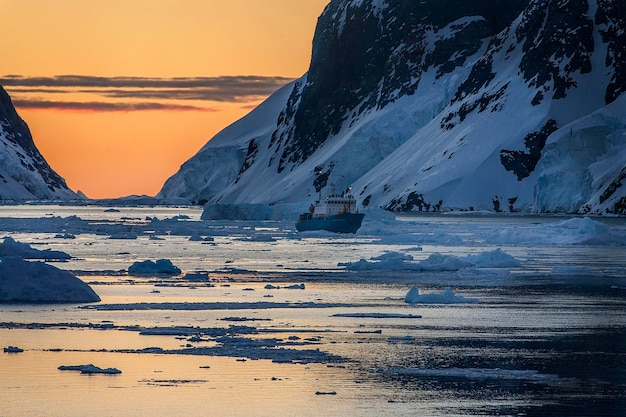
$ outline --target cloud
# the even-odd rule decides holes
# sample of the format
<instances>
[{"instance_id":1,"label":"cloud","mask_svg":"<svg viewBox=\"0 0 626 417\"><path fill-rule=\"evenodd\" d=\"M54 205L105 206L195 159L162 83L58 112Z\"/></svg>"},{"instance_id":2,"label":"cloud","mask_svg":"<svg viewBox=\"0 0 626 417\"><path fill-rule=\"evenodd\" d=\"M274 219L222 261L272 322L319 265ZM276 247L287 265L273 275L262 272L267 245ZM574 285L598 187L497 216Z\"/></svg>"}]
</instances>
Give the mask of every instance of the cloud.
<instances>
[{"instance_id":1,"label":"cloud","mask_svg":"<svg viewBox=\"0 0 626 417\"><path fill-rule=\"evenodd\" d=\"M142 77L104 77L73 75L63 75L51 77L26 77L15 75L8 75L0 78L0 85L7 87L12 91L27 92L31 91L57 93L61 91L69 93L83 92L118 98L128 98L126 97L189 100L200 100L224 102L244 102L257 100L261 97L266 97L293 79L277 76L239 76L156 78Z\"/></svg>"},{"instance_id":2,"label":"cloud","mask_svg":"<svg viewBox=\"0 0 626 417\"><path fill-rule=\"evenodd\" d=\"M14 99L13 103L17 108L28 109L56 110L65 111L111 112L148 111L162 110L175 111L195 111L214 112L219 110L196 106L164 103L144 102L75 102L42 100Z\"/></svg>"},{"instance_id":3,"label":"cloud","mask_svg":"<svg viewBox=\"0 0 626 417\"><path fill-rule=\"evenodd\" d=\"M8 92L19 97L13 100L16 107L34 109L50 109L66 111L92 111L115 112L158 110L187 111L218 111L207 106L203 106L197 102L237 103L251 106L255 106L263 99L293 79L277 76L239 76L154 78L148 77L104 77L77 75L62 75L50 77L28 77L17 75L7 75L0 78L0 85L5 86ZM86 96L95 96L95 100L78 101L77 98ZM183 104L192 100L194 104Z\"/></svg>"}]
</instances>

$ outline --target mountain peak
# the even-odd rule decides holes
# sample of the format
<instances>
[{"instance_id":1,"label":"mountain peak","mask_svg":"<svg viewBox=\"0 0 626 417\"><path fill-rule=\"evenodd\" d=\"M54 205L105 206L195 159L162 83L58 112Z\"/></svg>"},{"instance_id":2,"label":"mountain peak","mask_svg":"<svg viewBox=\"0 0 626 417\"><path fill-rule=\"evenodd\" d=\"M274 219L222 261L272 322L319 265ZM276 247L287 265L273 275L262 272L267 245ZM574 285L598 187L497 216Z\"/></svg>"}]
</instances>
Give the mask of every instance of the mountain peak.
<instances>
[{"instance_id":1,"label":"mountain peak","mask_svg":"<svg viewBox=\"0 0 626 417\"><path fill-rule=\"evenodd\" d=\"M36 147L27 124L20 118L12 103L10 97L0 85L0 141L3 145L4 150L0 155L0 199L6 200L17 199L67 199L76 198L76 194L71 191L67 186L64 179L57 174L47 163Z\"/></svg>"},{"instance_id":2,"label":"mountain peak","mask_svg":"<svg viewBox=\"0 0 626 417\"><path fill-rule=\"evenodd\" d=\"M623 2L616 0L480 0L469 2L461 0L390 1L380 0L333 0L320 16L314 37L311 64L307 74L291 86L291 91L272 98L272 119L262 121L263 132L251 125L249 135L240 135L230 143L238 157L236 178L202 195L206 201L271 203L308 200L333 182L340 190L352 185L363 203L392 210L419 211L431 206L443 209L495 209L495 201L513 201L511 210L618 212L622 195L626 194L619 180L623 160L602 171L595 164L612 153L621 155L626 119L622 97L626 81L624 69L626 42ZM207 158L212 150L223 152L227 143L225 130L218 148L209 142L203 152L204 164L194 157L196 167L218 164L217 158ZM163 187L162 195L186 197L197 190ZM569 190L552 203L546 200L547 190L554 192L557 182ZM565 150L572 143L593 148L570 158ZM182 169L176 176L197 177L203 174ZM613 184L610 198L599 200L607 184ZM581 173L570 183L561 181L573 170ZM572 187L581 190L575 199L570 191Z\"/></svg>"}]
</instances>

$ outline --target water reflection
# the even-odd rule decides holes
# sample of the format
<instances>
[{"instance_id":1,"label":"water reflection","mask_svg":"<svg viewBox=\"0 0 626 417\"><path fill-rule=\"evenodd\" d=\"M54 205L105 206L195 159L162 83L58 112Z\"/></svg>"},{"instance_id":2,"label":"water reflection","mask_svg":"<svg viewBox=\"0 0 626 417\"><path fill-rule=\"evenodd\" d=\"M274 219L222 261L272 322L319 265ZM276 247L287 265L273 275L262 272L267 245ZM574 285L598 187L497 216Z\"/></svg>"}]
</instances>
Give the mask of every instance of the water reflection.
<instances>
[{"instance_id":1,"label":"water reflection","mask_svg":"<svg viewBox=\"0 0 626 417\"><path fill-rule=\"evenodd\" d=\"M202 224L194 217L200 213L178 208L156 213L164 217L187 213L203 234L214 234L213 242L189 242L190 227L159 232L163 240L151 240L142 231L136 239L115 240L94 225L74 239L55 239L51 232L16 230L0 222L17 239L68 252L76 258L58 266L74 271L97 290L103 302L87 309L82 305L0 305L0 344L21 346L23 353L0 353L0 402L3 416L41 415L46 416L118 415L183 416L282 416L515 415L620 416L626 408L626 273L621 245L573 244L580 237L553 224L563 219L511 217L450 218L433 216L394 223L364 225L364 234L350 237L294 235L292 223L252 224ZM344 271L337 264L373 258L392 251L411 255L416 262L436 253L460 257L491 251L498 248L520 261L520 267L427 272L408 269ZM200 285L175 278L129 277L123 271L136 260L168 258L185 272L207 270L211 281ZM406 305L402 299L411 285L418 285L421 292L436 292L451 285L457 294L480 299L478 304ZM80 217L118 221L120 216L144 218L155 215L149 208L103 215L101 208L81 208ZM123 370L121 375L88 375L58 370L59 365L91 364ZM26 212L33 217L71 213L71 209L37 207ZM626 230L623 221L608 221L617 232ZM314 359L303 360L308 350L318 352ZM304 284L304 289L286 289L291 284ZM346 317L344 313L381 313Z\"/></svg>"}]
</instances>

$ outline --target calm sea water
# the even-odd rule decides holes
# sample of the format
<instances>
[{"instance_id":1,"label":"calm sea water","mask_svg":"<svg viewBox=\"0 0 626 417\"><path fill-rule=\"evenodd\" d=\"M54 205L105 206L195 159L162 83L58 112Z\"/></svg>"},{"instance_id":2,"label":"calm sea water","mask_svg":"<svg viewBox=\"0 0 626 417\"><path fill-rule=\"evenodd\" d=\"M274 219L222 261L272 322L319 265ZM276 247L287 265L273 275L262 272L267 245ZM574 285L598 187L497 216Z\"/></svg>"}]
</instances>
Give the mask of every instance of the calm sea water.
<instances>
[{"instance_id":1,"label":"calm sea water","mask_svg":"<svg viewBox=\"0 0 626 417\"><path fill-rule=\"evenodd\" d=\"M36 247L67 251L75 259L53 265L73 271L99 294L103 302L90 305L0 304L0 346L20 346L24 353L0 353L0 416L35 416L447 416L451 415L626 416L626 246L626 222L617 218L584 220L561 217L495 216L429 216L402 218L398 221L370 216L357 236L340 236L324 233L296 234L292 222L199 222L200 210L185 208L120 208L119 212L106 212L100 207L17 206L0 208L0 233ZM423 271L413 265L433 254L460 257L487 253L499 248L519 261L519 266L470 268L459 271ZM136 260L168 258L185 272L209 271L210 282L189 282L180 278L130 277L123 272ZM477 298L480 303L412 305L404 303L404 295L415 284L424 294L452 287L457 295ZM117 368L123 373L84 375L74 371L59 371L58 366L85 364ZM412 256L413 260L399 265L377 265L376 257L391 252ZM356 263L361 259L368 263L365 269L350 269L338 264ZM55 237L59 233L74 234L75 240ZM190 242L190 235L213 238ZM288 288L293 284L304 284L304 289Z\"/></svg>"}]
</instances>

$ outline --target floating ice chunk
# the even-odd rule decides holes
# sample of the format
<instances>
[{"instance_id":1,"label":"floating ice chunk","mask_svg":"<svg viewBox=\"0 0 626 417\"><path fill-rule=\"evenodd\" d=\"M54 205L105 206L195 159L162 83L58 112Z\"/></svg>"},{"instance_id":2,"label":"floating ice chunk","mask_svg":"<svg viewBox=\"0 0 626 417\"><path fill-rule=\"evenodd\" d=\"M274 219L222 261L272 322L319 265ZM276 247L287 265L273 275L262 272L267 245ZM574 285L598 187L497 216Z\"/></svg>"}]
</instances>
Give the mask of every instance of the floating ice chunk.
<instances>
[{"instance_id":1,"label":"floating ice chunk","mask_svg":"<svg viewBox=\"0 0 626 417\"><path fill-rule=\"evenodd\" d=\"M215 241L214 240L214 238L209 236L207 237L203 237L199 235L192 235L191 237L190 235L189 241L211 242Z\"/></svg>"},{"instance_id":2,"label":"floating ice chunk","mask_svg":"<svg viewBox=\"0 0 626 417\"><path fill-rule=\"evenodd\" d=\"M303 283L299 284L294 284L282 287L273 285L272 284L268 284L263 288L270 290L279 289L283 288L284 289L296 289L303 290L305 289L305 285L306 284Z\"/></svg>"},{"instance_id":3,"label":"floating ice chunk","mask_svg":"<svg viewBox=\"0 0 626 417\"><path fill-rule=\"evenodd\" d=\"M100 301L99 296L85 283L69 272L41 262L33 262L24 260L18 257L5 257L0 260L0 302L49 302L70 303L95 302Z\"/></svg>"},{"instance_id":4,"label":"floating ice chunk","mask_svg":"<svg viewBox=\"0 0 626 417\"><path fill-rule=\"evenodd\" d=\"M350 262L340 263L337 265L346 267L347 270L374 270L397 271L403 270L426 271L458 271L463 269L472 267L483 268L498 268L517 267L521 265L515 258L499 249L495 249L497 250L484 252L474 255L470 255L463 258L451 255L446 255L439 253L433 253L427 258L419 262L415 262L412 256L408 254L397 252L388 252L369 260L361 259L356 262Z\"/></svg>"},{"instance_id":5,"label":"floating ice chunk","mask_svg":"<svg viewBox=\"0 0 626 417\"><path fill-rule=\"evenodd\" d=\"M120 374L122 373L119 369L115 368L101 368L92 364L85 365L68 365L70 366L63 365L58 367L59 370L79 371L83 374L92 374L96 373L101 374L108 374L112 375L116 374Z\"/></svg>"},{"instance_id":6,"label":"floating ice chunk","mask_svg":"<svg viewBox=\"0 0 626 417\"><path fill-rule=\"evenodd\" d=\"M293 284L282 288L289 289L304 290L305 288L305 284L303 283L299 284Z\"/></svg>"},{"instance_id":7,"label":"floating ice chunk","mask_svg":"<svg viewBox=\"0 0 626 417\"><path fill-rule=\"evenodd\" d=\"M445 255L438 253L433 253L426 259L419 262L418 265L420 269L428 271L457 271L464 268L474 266L473 263L452 255Z\"/></svg>"},{"instance_id":8,"label":"floating ice chunk","mask_svg":"<svg viewBox=\"0 0 626 417\"><path fill-rule=\"evenodd\" d=\"M209 273L205 271L199 271L195 272L189 272L184 275L182 279L187 281L200 282L208 282L209 280Z\"/></svg>"},{"instance_id":9,"label":"floating ice chunk","mask_svg":"<svg viewBox=\"0 0 626 417\"><path fill-rule=\"evenodd\" d=\"M59 239L76 239L76 237L74 234L68 233L61 233L55 235L54 238Z\"/></svg>"},{"instance_id":10,"label":"floating ice chunk","mask_svg":"<svg viewBox=\"0 0 626 417\"><path fill-rule=\"evenodd\" d=\"M155 262L150 260L140 261L133 263L128 269L129 275L137 276L164 275L169 276L178 275L182 272L178 267L174 266L169 259L160 259Z\"/></svg>"},{"instance_id":11,"label":"floating ice chunk","mask_svg":"<svg viewBox=\"0 0 626 417\"><path fill-rule=\"evenodd\" d=\"M416 339L412 336L408 335L404 336L394 336L387 338L387 342L391 344L401 344L399 343L406 344L410 344Z\"/></svg>"},{"instance_id":12,"label":"floating ice chunk","mask_svg":"<svg viewBox=\"0 0 626 417\"><path fill-rule=\"evenodd\" d=\"M24 259L47 259L64 260L72 258L69 254L61 251L54 251L49 249L43 250L38 250L33 248L28 244L15 241L12 237L6 236L0 246L0 257L15 256Z\"/></svg>"},{"instance_id":13,"label":"floating ice chunk","mask_svg":"<svg viewBox=\"0 0 626 417\"><path fill-rule=\"evenodd\" d=\"M417 287L411 287L405 297L405 303L412 304L445 304L468 303L477 303L480 301L476 298L469 298L461 296L457 296L452 290L451 288L447 287L440 293L432 293L420 295Z\"/></svg>"},{"instance_id":14,"label":"floating ice chunk","mask_svg":"<svg viewBox=\"0 0 626 417\"><path fill-rule=\"evenodd\" d=\"M412 261L413 257L410 255L398 252L387 252L381 255L371 258L371 259L384 262L390 262L394 263L398 261L402 262L405 261Z\"/></svg>"},{"instance_id":15,"label":"floating ice chunk","mask_svg":"<svg viewBox=\"0 0 626 417\"><path fill-rule=\"evenodd\" d=\"M492 276L493 278L507 276L511 274L510 270L503 270L499 268L485 268L467 267L469 268L464 268L458 271L457 274L458 276L471 277L488 277Z\"/></svg>"},{"instance_id":16,"label":"floating ice chunk","mask_svg":"<svg viewBox=\"0 0 626 417\"><path fill-rule=\"evenodd\" d=\"M23 349L16 346L8 346L3 349L5 353L20 353L24 351Z\"/></svg>"},{"instance_id":17,"label":"floating ice chunk","mask_svg":"<svg viewBox=\"0 0 626 417\"><path fill-rule=\"evenodd\" d=\"M238 238L234 240L240 241L249 242L276 242L277 240L273 237L271 235L265 234L253 234L253 235L246 237Z\"/></svg>"},{"instance_id":18,"label":"floating ice chunk","mask_svg":"<svg viewBox=\"0 0 626 417\"><path fill-rule=\"evenodd\" d=\"M504 252L499 248L492 251L488 251L473 255L468 255L465 259L473 264L477 267L492 268L501 268L518 267L520 266L520 262L512 256Z\"/></svg>"},{"instance_id":19,"label":"floating ice chunk","mask_svg":"<svg viewBox=\"0 0 626 417\"><path fill-rule=\"evenodd\" d=\"M485 235L485 242L493 244L530 244L534 246L541 245L603 245L622 246L626 245L626 239L623 234L613 230L608 226L602 222L594 220L588 217L574 218L554 223L547 224L543 224L535 228L526 229L506 227Z\"/></svg>"},{"instance_id":20,"label":"floating ice chunk","mask_svg":"<svg viewBox=\"0 0 626 417\"><path fill-rule=\"evenodd\" d=\"M417 265L409 263L414 258L410 255L397 252L388 252L379 256L372 258L373 262L362 259L356 262L339 263L338 266L344 266L349 270L398 270L415 269Z\"/></svg>"},{"instance_id":21,"label":"floating ice chunk","mask_svg":"<svg viewBox=\"0 0 626 417\"><path fill-rule=\"evenodd\" d=\"M608 234L610 230L609 226L601 222L593 220L588 217L583 217L581 218L574 218L557 223L555 227L559 228L570 229L574 230L578 233L588 235Z\"/></svg>"}]
</instances>

